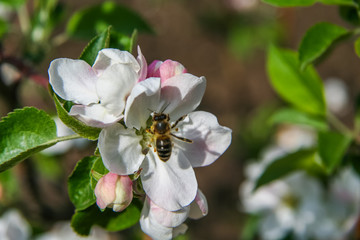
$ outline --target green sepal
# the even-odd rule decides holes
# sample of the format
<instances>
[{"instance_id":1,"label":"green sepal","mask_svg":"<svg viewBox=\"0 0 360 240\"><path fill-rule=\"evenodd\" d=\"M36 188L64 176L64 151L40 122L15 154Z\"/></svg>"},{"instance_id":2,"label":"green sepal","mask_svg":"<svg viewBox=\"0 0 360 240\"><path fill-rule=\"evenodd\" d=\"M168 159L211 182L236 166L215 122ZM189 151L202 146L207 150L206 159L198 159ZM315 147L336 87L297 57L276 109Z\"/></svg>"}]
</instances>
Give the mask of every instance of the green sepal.
<instances>
[{"instance_id":1,"label":"green sepal","mask_svg":"<svg viewBox=\"0 0 360 240\"><path fill-rule=\"evenodd\" d=\"M109 171L104 165L102 160L100 156L96 161L94 161L92 166L91 168L91 172L92 176L90 180L91 186L93 190L94 190L97 183L100 178L98 177L102 176L101 177L107 174Z\"/></svg>"},{"instance_id":2,"label":"green sepal","mask_svg":"<svg viewBox=\"0 0 360 240\"><path fill-rule=\"evenodd\" d=\"M91 140L97 140L99 136L101 129L101 128L92 127L87 125L74 117L69 115L67 111L64 107L57 95L53 92L53 97L56 107L58 115L62 122L71 129L82 137Z\"/></svg>"}]
</instances>

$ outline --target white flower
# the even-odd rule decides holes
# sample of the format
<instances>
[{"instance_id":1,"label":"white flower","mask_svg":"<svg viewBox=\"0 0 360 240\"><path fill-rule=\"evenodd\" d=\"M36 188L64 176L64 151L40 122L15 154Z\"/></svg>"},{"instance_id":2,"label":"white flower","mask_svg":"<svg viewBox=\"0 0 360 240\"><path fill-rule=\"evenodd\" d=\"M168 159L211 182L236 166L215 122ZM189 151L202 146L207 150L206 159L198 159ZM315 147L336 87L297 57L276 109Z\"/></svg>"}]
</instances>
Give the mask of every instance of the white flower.
<instances>
[{"instance_id":1,"label":"white flower","mask_svg":"<svg viewBox=\"0 0 360 240\"><path fill-rule=\"evenodd\" d=\"M195 200L190 205L183 208L177 211L168 211L158 206L154 203L147 197L145 201L143 209L141 213L140 224L143 231L155 240L169 240L177 236L186 232L187 226L183 223L188 217L194 219L198 219L206 215L207 215L208 209L206 198L200 190L198 190Z\"/></svg>"},{"instance_id":2,"label":"white flower","mask_svg":"<svg viewBox=\"0 0 360 240\"><path fill-rule=\"evenodd\" d=\"M264 240L275 240L284 238L289 232L293 233L295 239L304 240L308 239L325 240L330 240L345 239L346 235L353 227L359 214L360 192L360 180L352 170L348 169L343 170L334 180L330 181L328 190L323 187L318 180L302 172L295 173L280 180L275 181L264 186L253 192L256 181L267 164L262 161L258 164L250 164L246 169L248 180L243 183L240 190L243 206L243 210L249 213L258 215L260 217L259 226L259 233ZM272 151L276 155L280 153Z\"/></svg>"},{"instance_id":3,"label":"white flower","mask_svg":"<svg viewBox=\"0 0 360 240\"><path fill-rule=\"evenodd\" d=\"M51 230L42 234L41 234L34 239L37 240L110 240L111 238L110 236L105 230L98 226L93 226L89 235L90 236L84 237L85 236L80 236L76 233L74 231L70 225L70 222L57 222L52 228Z\"/></svg>"},{"instance_id":4,"label":"white flower","mask_svg":"<svg viewBox=\"0 0 360 240\"><path fill-rule=\"evenodd\" d=\"M115 124L102 130L99 137L99 148L104 164L111 172L121 175L132 174L142 167L141 179L145 192L155 204L169 211L176 211L190 204L195 197L198 188L193 168L208 165L215 161L227 148L231 141L231 130L218 124L216 117L209 113L200 111L192 112L199 104L204 93L206 82L204 77L199 78L187 73L176 74L176 71L172 71L175 75L161 82L160 77L149 78L136 84L127 100L124 119L127 128L119 124ZM179 137L189 139L193 143L185 142L170 135L172 147L170 158L165 161L161 160L156 149L155 135L150 132L148 121L154 112L168 114L170 118L169 123L171 127L181 116L186 116L183 120L178 122L176 127L171 129L171 133Z\"/></svg>"},{"instance_id":5,"label":"white flower","mask_svg":"<svg viewBox=\"0 0 360 240\"><path fill-rule=\"evenodd\" d=\"M12 209L6 212L1 216L0 221L0 239L3 240L26 240L30 238L31 234L31 230L30 226L27 221L26 221L18 210Z\"/></svg>"},{"instance_id":6,"label":"white flower","mask_svg":"<svg viewBox=\"0 0 360 240\"><path fill-rule=\"evenodd\" d=\"M144 58L138 48L139 56L139 62L128 52L115 49L102 49L98 54L96 59L92 67L83 60L75 60L64 58L56 59L52 61L48 70L50 83L55 93L65 100L74 102L76 104L71 109L69 114L75 116L90 126L103 127L118 121L123 117L123 113L125 106L125 100L130 93L136 82L143 79L145 74L143 70Z\"/></svg>"},{"instance_id":7,"label":"white flower","mask_svg":"<svg viewBox=\"0 0 360 240\"><path fill-rule=\"evenodd\" d=\"M343 80L333 77L334 78L330 78L325 81L325 96L328 108L331 111L338 114L344 113L344 111L349 104L349 93L346 85Z\"/></svg>"}]
</instances>

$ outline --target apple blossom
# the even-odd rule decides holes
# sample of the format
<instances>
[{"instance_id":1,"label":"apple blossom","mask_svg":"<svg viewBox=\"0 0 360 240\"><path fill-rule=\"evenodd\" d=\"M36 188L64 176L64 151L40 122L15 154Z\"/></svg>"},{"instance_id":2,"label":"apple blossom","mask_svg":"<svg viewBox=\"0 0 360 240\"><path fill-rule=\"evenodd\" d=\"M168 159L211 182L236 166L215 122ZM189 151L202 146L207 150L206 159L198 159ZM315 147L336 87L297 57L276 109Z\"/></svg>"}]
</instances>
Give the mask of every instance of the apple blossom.
<instances>
[{"instance_id":1,"label":"apple blossom","mask_svg":"<svg viewBox=\"0 0 360 240\"><path fill-rule=\"evenodd\" d=\"M188 217L194 219L198 219L202 217L207 215L208 209L206 198L200 190L198 190L195 200L188 206L176 211L168 211L158 206L147 197L146 197L144 205L141 213L140 224L143 231L155 240L166 240L171 239L177 236L186 232L187 226L183 223Z\"/></svg>"},{"instance_id":2,"label":"apple blossom","mask_svg":"<svg viewBox=\"0 0 360 240\"><path fill-rule=\"evenodd\" d=\"M125 128L122 124L117 124L104 128L100 133L98 145L104 164L110 171L120 175L132 174L141 168L141 180L145 192L155 204L169 211L177 211L188 205L194 200L198 187L193 167L199 167L211 164L227 149L231 141L231 130L226 127L220 126L215 116L209 113L201 111L192 112L200 103L205 90L206 82L204 77L197 77L188 73L180 73L167 66L162 74L167 78L151 77L136 84L127 100L124 115ZM157 153L155 136L150 130L154 113L169 114L169 126L173 126L177 122L177 126L172 128L170 137L172 146L170 159L162 162ZM182 141L173 135L191 140L192 143ZM173 68L177 68L178 64L172 64ZM176 120L185 116L180 122Z\"/></svg>"},{"instance_id":3,"label":"apple blossom","mask_svg":"<svg viewBox=\"0 0 360 240\"><path fill-rule=\"evenodd\" d=\"M353 227L359 214L360 190L360 180L352 170L346 168L339 172L337 176L328 182L328 188L324 189L320 181L302 172L297 172L263 186L255 191L253 190L258 179L261 175L266 167L276 159L297 150L302 147L312 147L315 143L315 137L313 133L307 129L303 129L290 125L286 128L281 128L277 134L276 143L265 150L260 161L248 164L245 169L245 175L246 179L241 186L239 191L242 202L242 210L248 213L259 216L258 228L260 237L265 240L269 240L282 239L291 232L293 235L294 239L307 239L328 240L345 239L346 235Z\"/></svg>"},{"instance_id":4,"label":"apple blossom","mask_svg":"<svg viewBox=\"0 0 360 240\"><path fill-rule=\"evenodd\" d=\"M130 93L136 82L145 78L145 73L142 67L145 61L138 47L139 56L137 61L129 52L109 48L99 51L93 66L91 66L83 60L76 60L64 58L55 59L51 63L48 71L50 83L55 93L65 100L74 102L75 104L71 109L69 114L75 116L88 125L96 127L103 127L118 121L123 117L123 113L125 106L125 100Z\"/></svg>"},{"instance_id":5,"label":"apple blossom","mask_svg":"<svg viewBox=\"0 0 360 240\"><path fill-rule=\"evenodd\" d=\"M127 207L128 207L132 200L133 196L132 181L128 175L121 176L113 173L109 173L99 179L94 190L97 201L96 202L99 208L104 209L107 207L113 208L113 211L118 212L123 211Z\"/></svg>"},{"instance_id":6,"label":"apple blossom","mask_svg":"<svg viewBox=\"0 0 360 240\"><path fill-rule=\"evenodd\" d=\"M163 82L167 80L167 79L172 77L183 73L187 73L187 71L183 65L177 61L167 60L163 62L158 60L155 60L150 64L148 68L147 77L160 77L162 83Z\"/></svg>"}]
</instances>

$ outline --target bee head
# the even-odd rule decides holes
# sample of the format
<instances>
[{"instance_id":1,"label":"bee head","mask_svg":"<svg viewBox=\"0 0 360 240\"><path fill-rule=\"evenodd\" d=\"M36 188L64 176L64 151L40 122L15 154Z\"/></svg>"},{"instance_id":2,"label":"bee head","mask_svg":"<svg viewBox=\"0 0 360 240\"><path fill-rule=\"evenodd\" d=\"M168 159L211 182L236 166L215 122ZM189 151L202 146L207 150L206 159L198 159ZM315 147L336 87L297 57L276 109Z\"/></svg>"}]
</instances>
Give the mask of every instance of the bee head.
<instances>
[{"instance_id":1,"label":"bee head","mask_svg":"<svg viewBox=\"0 0 360 240\"><path fill-rule=\"evenodd\" d=\"M169 116L168 114L160 113L154 113L153 117L153 121L160 121L169 120Z\"/></svg>"}]
</instances>

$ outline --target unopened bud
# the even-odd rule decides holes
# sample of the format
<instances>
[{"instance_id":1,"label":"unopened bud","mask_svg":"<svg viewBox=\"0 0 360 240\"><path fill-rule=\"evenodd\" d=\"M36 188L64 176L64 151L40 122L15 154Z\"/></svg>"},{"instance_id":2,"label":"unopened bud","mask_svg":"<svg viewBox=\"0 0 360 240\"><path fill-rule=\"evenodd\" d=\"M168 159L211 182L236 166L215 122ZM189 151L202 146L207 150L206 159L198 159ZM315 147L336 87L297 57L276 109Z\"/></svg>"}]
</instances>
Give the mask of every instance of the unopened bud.
<instances>
[{"instance_id":1,"label":"unopened bud","mask_svg":"<svg viewBox=\"0 0 360 240\"><path fill-rule=\"evenodd\" d=\"M97 204L99 208L104 209L107 207L113 208L113 211L118 212L123 211L127 207L128 207L132 200L133 196L132 182L129 176L125 175L118 175L113 173L109 173L104 176L100 178L95 188L95 195L97 199Z\"/></svg>"}]
</instances>

